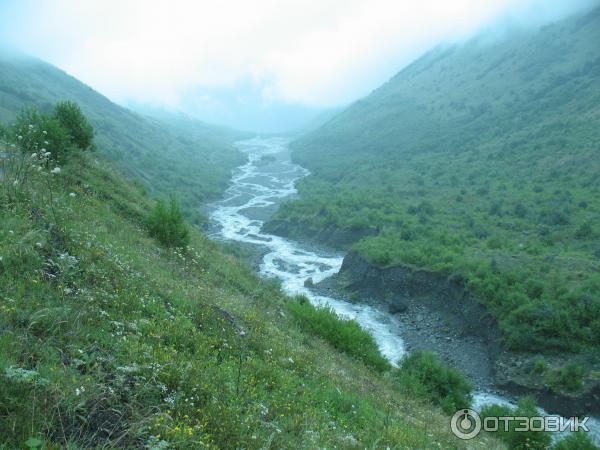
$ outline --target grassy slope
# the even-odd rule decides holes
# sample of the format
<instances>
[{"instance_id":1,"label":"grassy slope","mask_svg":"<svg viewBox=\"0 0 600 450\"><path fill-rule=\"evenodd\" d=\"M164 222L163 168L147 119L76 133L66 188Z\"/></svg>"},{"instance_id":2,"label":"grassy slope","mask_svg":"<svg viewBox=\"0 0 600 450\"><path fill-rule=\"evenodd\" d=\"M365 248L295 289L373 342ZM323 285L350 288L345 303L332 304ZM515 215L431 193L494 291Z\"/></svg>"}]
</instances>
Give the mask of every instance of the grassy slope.
<instances>
[{"instance_id":1,"label":"grassy slope","mask_svg":"<svg viewBox=\"0 0 600 450\"><path fill-rule=\"evenodd\" d=\"M31 106L50 111L58 100L73 100L79 104L97 132L96 141L100 150L130 174L141 180L149 191L161 195L177 192L181 202L192 219L201 220L196 211L199 205L220 195L228 182L231 169L243 161L242 155L230 146L234 140L242 138L245 134L221 127L211 126L198 121L164 120L142 116L115 104L89 87L58 69L39 60L23 56L0 54L0 121L9 123L22 108Z\"/></svg>"},{"instance_id":2,"label":"grassy slope","mask_svg":"<svg viewBox=\"0 0 600 450\"><path fill-rule=\"evenodd\" d=\"M135 186L118 177L104 159L93 155L74 156L57 176L32 171L15 186L6 174L0 183L0 449L45 443L55 449L70 442L70 448L111 447L168 448L354 448L395 446L405 448L463 448L468 445L450 436L447 419L435 408L410 397L387 374L381 374L337 351L319 337L303 332L286 306L289 301L273 283L258 279L249 268L221 252L216 244L194 230L189 251L165 250L148 237L142 225L150 200ZM470 448L493 448L496 444L484 438L468 444Z\"/></svg>"},{"instance_id":3,"label":"grassy slope","mask_svg":"<svg viewBox=\"0 0 600 450\"><path fill-rule=\"evenodd\" d=\"M411 65L365 99L360 100L319 129L293 143L294 158L313 172L299 187L300 198L283 206L274 217L288 223L292 234L311 237L325 228L366 236L354 247L375 265L405 264L461 273L476 294L500 320L509 344L516 349L575 350L600 343L600 247L599 243L600 189L600 126L600 7L593 11L537 30L504 37L482 37L461 46L434 50Z\"/></svg>"}]
</instances>

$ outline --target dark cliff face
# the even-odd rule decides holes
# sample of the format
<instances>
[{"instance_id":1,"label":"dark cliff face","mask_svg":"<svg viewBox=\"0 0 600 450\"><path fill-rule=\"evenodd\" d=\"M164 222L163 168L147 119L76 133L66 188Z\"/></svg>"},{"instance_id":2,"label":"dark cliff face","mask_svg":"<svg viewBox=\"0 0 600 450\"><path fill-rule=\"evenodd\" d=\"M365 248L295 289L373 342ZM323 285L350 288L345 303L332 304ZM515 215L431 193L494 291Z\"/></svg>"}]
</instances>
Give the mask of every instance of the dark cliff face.
<instances>
[{"instance_id":1,"label":"dark cliff face","mask_svg":"<svg viewBox=\"0 0 600 450\"><path fill-rule=\"evenodd\" d=\"M573 393L553 392L551 388L531 376L526 368L535 355L509 353L502 347L502 335L496 322L482 305L470 294L461 278L441 273L406 266L378 267L372 265L352 250L345 257L338 276L338 281L346 291L355 293L364 301L384 302L389 304L400 301L409 305L408 311L417 304L426 306L429 310L442 314L450 327L462 336L470 336L482 342L493 365L493 385L503 391L516 397L533 395L546 410L566 416L590 414L600 414L600 384L589 382L581 392ZM557 354L557 367L565 363Z\"/></svg>"},{"instance_id":2,"label":"dark cliff face","mask_svg":"<svg viewBox=\"0 0 600 450\"><path fill-rule=\"evenodd\" d=\"M460 277L450 277L441 273L401 266L382 268L375 267L362 258L358 253L350 251L344 259L340 272L340 277L346 281L348 290L356 292L363 297L380 298L411 298L426 306L444 313L448 318L452 326L467 335L477 336L486 340L490 347L490 351L496 353L500 351L500 332L495 321L483 306L478 303L469 293Z\"/></svg>"}]
</instances>

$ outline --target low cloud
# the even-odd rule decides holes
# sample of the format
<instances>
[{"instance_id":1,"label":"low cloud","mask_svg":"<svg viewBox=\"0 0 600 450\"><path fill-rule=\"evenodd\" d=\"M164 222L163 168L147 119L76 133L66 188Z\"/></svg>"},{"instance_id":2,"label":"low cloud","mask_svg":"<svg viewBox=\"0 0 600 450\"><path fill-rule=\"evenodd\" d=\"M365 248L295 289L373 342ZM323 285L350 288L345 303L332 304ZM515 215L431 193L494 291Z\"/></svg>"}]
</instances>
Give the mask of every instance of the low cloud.
<instances>
[{"instance_id":1,"label":"low cloud","mask_svg":"<svg viewBox=\"0 0 600 450\"><path fill-rule=\"evenodd\" d=\"M498 23L536 24L555 19L593 2L585 0L422 0L418 1L378 0L334 0L178 1L107 0L93 2L74 0L26 0L0 7L1 36L3 41L52 62L117 101L154 104L174 108L201 101L214 102L209 92L243 84L259 89L262 103L280 102L301 104L313 107L327 107L349 102L375 88L428 48L442 41L451 42L467 38L483 28ZM190 101L191 92L199 98Z\"/></svg>"}]
</instances>

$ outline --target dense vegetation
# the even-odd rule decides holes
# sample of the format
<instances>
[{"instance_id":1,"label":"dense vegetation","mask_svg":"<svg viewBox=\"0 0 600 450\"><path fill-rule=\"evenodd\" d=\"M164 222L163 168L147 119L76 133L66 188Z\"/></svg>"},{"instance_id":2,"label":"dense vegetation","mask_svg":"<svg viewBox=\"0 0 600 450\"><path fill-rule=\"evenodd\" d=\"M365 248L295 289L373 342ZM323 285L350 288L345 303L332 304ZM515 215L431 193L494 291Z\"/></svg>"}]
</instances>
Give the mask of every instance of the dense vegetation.
<instances>
[{"instance_id":1,"label":"dense vegetation","mask_svg":"<svg viewBox=\"0 0 600 450\"><path fill-rule=\"evenodd\" d=\"M462 374L456 370L445 366L433 353L416 351L404 358L396 376L402 386L421 398L427 398L434 403L440 405L446 413L451 414L462 408L468 407L471 403L472 387Z\"/></svg>"},{"instance_id":2,"label":"dense vegetation","mask_svg":"<svg viewBox=\"0 0 600 450\"><path fill-rule=\"evenodd\" d=\"M12 122L24 108L34 107L47 114L52 114L55 103L65 100L77 102L95 130L96 147L129 175L135 176L150 193L165 196L175 191L187 217L196 223L200 223L204 220L199 211L199 205L219 196L226 187L232 168L243 162L243 156L232 147L232 142L246 135L222 127L210 126L198 121L175 116L166 116L160 119L142 116L117 105L66 73L42 61L21 55L5 54L0 51L0 122ZM67 121L70 114L67 101L55 114ZM89 130L81 129L74 139L85 139Z\"/></svg>"},{"instance_id":3,"label":"dense vegetation","mask_svg":"<svg viewBox=\"0 0 600 450\"><path fill-rule=\"evenodd\" d=\"M383 372L391 368L390 364L380 353L374 338L363 330L356 321L342 321L333 310L326 308L315 308L305 297L300 297L296 301L287 303L287 309L298 322L302 328L325 339L336 348L363 361L367 365L378 371Z\"/></svg>"},{"instance_id":4,"label":"dense vegetation","mask_svg":"<svg viewBox=\"0 0 600 450\"><path fill-rule=\"evenodd\" d=\"M520 425L516 420L508 423L508 432L504 428L504 424L498 427L497 436L507 443L511 449L519 450L536 449L542 450L549 447L551 440L550 434L546 432L534 431L514 431ZM490 417L524 417L528 418L535 417L539 415L536 405L535 400L528 398L524 398L519 401L518 405L514 408L502 405L489 405L484 407L481 412L482 419ZM576 446L572 448L580 448Z\"/></svg>"},{"instance_id":5,"label":"dense vegetation","mask_svg":"<svg viewBox=\"0 0 600 450\"><path fill-rule=\"evenodd\" d=\"M317 329L305 331L308 307L296 308L296 300L285 297L275 283L257 278L247 266L222 253L217 245L189 226L189 244L183 248L163 246L150 236L147 229L154 203L138 186L125 182L99 153L85 152L73 145L58 159L49 152L31 152L9 128L0 140L0 423L0 448L191 448L466 448L466 444L450 435L447 416L427 401L405 391L395 377L375 371L345 338L363 342L370 353L374 352L372 338L355 324L328 315L316 323ZM41 119L25 130L32 136L46 136L41 114L29 115ZM469 448L497 448L498 443L484 436L469 444ZM170 221L169 207L164 206L156 222ZM37 149L46 144L29 142Z\"/></svg>"},{"instance_id":6,"label":"dense vegetation","mask_svg":"<svg viewBox=\"0 0 600 450\"><path fill-rule=\"evenodd\" d=\"M587 348L597 356L600 337L600 126L600 7L590 12L535 30L512 31L505 36L486 35L459 46L438 48L416 61L366 98L359 101L320 128L293 142L293 158L313 173L299 184L300 198L284 205L274 217L294 236L311 237L330 229L332 236L354 236L354 248L375 266L402 265L435 269L463 279L474 294L499 321L507 346L513 350L575 352Z\"/></svg>"}]
</instances>

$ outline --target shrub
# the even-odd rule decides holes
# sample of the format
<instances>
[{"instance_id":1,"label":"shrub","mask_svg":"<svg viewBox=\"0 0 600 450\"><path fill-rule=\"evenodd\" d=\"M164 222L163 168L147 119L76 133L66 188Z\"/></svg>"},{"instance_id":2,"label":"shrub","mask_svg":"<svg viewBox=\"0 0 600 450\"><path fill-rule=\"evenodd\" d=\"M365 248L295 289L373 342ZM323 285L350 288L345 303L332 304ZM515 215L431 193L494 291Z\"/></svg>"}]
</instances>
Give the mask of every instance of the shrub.
<instances>
[{"instance_id":1,"label":"shrub","mask_svg":"<svg viewBox=\"0 0 600 450\"><path fill-rule=\"evenodd\" d=\"M599 448L594 444L589 436L582 432L578 432L576 433L571 433L566 437L558 441L552 448L552 450L598 450Z\"/></svg>"},{"instance_id":2,"label":"shrub","mask_svg":"<svg viewBox=\"0 0 600 450\"><path fill-rule=\"evenodd\" d=\"M396 372L396 377L403 387L415 395L422 396L441 407L446 413L451 414L461 408L469 407L472 399L472 386L462 374L456 370L445 366L433 353L419 351L411 354L403 360L401 366Z\"/></svg>"},{"instance_id":3,"label":"shrub","mask_svg":"<svg viewBox=\"0 0 600 450\"><path fill-rule=\"evenodd\" d=\"M82 150L88 149L92 143L94 132L93 128L81 111L80 107L76 103L69 101L59 102L55 107L54 112L54 117L68 133L70 138L70 142Z\"/></svg>"},{"instance_id":4,"label":"shrub","mask_svg":"<svg viewBox=\"0 0 600 450\"><path fill-rule=\"evenodd\" d=\"M575 238L579 240L583 240L588 239L592 237L593 231L591 224L588 222L585 223L580 225L577 229L575 233Z\"/></svg>"},{"instance_id":5,"label":"shrub","mask_svg":"<svg viewBox=\"0 0 600 450\"><path fill-rule=\"evenodd\" d=\"M546 432L530 431L515 431L515 428L519 427L521 423L517 421L510 421L507 432L504 428L504 422L499 423L498 431L493 432L497 437L507 443L508 447L515 450L542 450L548 448L551 443L551 438L550 434ZM534 399L529 398L523 398L518 403L516 408L512 408L504 405L488 405L483 408L480 414L482 418L507 416L528 417L528 418L539 415Z\"/></svg>"},{"instance_id":6,"label":"shrub","mask_svg":"<svg viewBox=\"0 0 600 450\"><path fill-rule=\"evenodd\" d=\"M11 137L25 154L31 154L43 151L50 152L50 157L55 160L63 160L65 156L69 151L71 147L68 133L57 120L49 116L34 109L26 109L19 114L11 130Z\"/></svg>"},{"instance_id":7,"label":"shrub","mask_svg":"<svg viewBox=\"0 0 600 450\"><path fill-rule=\"evenodd\" d=\"M547 371L548 367L546 362L544 358L543 357L539 357L533 362L532 367L532 371L534 374L541 375L545 373Z\"/></svg>"},{"instance_id":8,"label":"shrub","mask_svg":"<svg viewBox=\"0 0 600 450\"><path fill-rule=\"evenodd\" d=\"M523 203L519 202L514 207L514 215L520 218L524 218L527 214L527 209Z\"/></svg>"},{"instance_id":9,"label":"shrub","mask_svg":"<svg viewBox=\"0 0 600 450\"><path fill-rule=\"evenodd\" d=\"M488 248L495 250L502 248L502 240L497 236L492 236L487 240L487 244Z\"/></svg>"},{"instance_id":10,"label":"shrub","mask_svg":"<svg viewBox=\"0 0 600 450\"><path fill-rule=\"evenodd\" d=\"M568 214L562 211L555 210L550 212L547 212L544 218L545 222L550 225L554 225L561 226L567 225L571 222Z\"/></svg>"},{"instance_id":11,"label":"shrub","mask_svg":"<svg viewBox=\"0 0 600 450\"><path fill-rule=\"evenodd\" d=\"M377 344L369 333L361 328L355 320L342 320L331 308L316 308L304 297L299 297L295 301L291 301L286 304L288 310L302 328L323 338L338 349L352 356L362 360L365 364L381 372L388 370L390 366L389 362L380 354Z\"/></svg>"},{"instance_id":12,"label":"shrub","mask_svg":"<svg viewBox=\"0 0 600 450\"><path fill-rule=\"evenodd\" d=\"M188 228L174 196L171 196L168 208L162 200L157 201L147 220L147 224L150 235L154 237L165 246L170 247L186 247L190 240Z\"/></svg>"},{"instance_id":13,"label":"shrub","mask_svg":"<svg viewBox=\"0 0 600 450\"><path fill-rule=\"evenodd\" d=\"M576 363L572 363L561 368L549 375L549 382L555 389L564 390L572 392L580 390L583 383L583 378L585 371L584 367Z\"/></svg>"}]
</instances>

